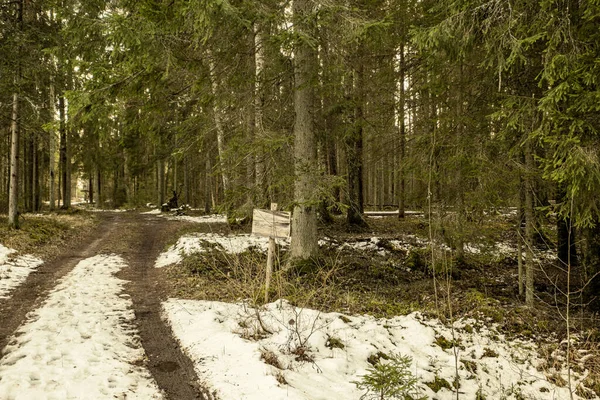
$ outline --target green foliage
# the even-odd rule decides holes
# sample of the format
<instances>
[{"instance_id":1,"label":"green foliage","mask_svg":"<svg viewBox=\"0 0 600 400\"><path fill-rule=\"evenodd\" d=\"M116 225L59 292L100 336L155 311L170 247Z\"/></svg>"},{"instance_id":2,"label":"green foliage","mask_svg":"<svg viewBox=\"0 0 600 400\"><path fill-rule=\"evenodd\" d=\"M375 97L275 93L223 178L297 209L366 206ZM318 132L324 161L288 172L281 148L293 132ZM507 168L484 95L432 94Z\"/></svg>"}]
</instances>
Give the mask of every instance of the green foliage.
<instances>
[{"instance_id":1,"label":"green foliage","mask_svg":"<svg viewBox=\"0 0 600 400\"><path fill-rule=\"evenodd\" d=\"M448 390L452 391L453 389L450 383L445 379L441 378L437 375L436 375L434 379L434 381L425 383L430 389L436 393L440 391L440 390L444 388Z\"/></svg>"},{"instance_id":2,"label":"green foliage","mask_svg":"<svg viewBox=\"0 0 600 400\"><path fill-rule=\"evenodd\" d=\"M375 400L394 399L408 400L425 399L426 397L419 396L420 390L418 386L418 380L411 371L412 361L412 357L399 354L394 354L384 361L380 361L373 366L367 369L368 373L362 377L361 381L355 381L357 388L366 392L360 398L366 400L371 399Z\"/></svg>"}]
</instances>

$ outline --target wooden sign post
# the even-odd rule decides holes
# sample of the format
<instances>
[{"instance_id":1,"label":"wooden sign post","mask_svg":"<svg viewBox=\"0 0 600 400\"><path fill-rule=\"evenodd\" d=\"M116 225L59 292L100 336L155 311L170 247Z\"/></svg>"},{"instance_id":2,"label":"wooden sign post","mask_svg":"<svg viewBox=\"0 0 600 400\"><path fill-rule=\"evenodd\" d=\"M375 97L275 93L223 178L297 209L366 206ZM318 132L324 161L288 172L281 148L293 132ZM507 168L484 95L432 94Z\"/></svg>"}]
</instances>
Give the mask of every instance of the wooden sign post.
<instances>
[{"instance_id":1,"label":"wooden sign post","mask_svg":"<svg viewBox=\"0 0 600 400\"><path fill-rule=\"evenodd\" d=\"M254 209L253 214L252 234L269 238L267 266L266 270L265 293L265 303L268 303L268 296L275 252L275 238L286 238L290 236L290 213L286 212L276 211L277 207L277 203L271 203L271 210L266 210Z\"/></svg>"}]
</instances>

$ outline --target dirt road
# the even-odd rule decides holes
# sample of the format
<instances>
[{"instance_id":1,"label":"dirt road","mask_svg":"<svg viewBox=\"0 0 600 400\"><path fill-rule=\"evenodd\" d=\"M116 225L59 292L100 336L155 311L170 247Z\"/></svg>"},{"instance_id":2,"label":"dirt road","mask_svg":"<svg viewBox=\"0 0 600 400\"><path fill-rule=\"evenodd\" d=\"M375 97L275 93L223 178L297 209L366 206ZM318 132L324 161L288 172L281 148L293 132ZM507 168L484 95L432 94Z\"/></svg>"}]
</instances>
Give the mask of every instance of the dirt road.
<instances>
[{"instance_id":1,"label":"dirt road","mask_svg":"<svg viewBox=\"0 0 600 400\"><path fill-rule=\"evenodd\" d=\"M167 399L202 399L209 398L198 384L198 380L190 360L185 356L172 336L170 329L160 318L160 304L165 294L164 282L159 278L159 271L153 267L157 256L165 247L168 240L174 240L177 231L182 227L182 222L165 220L154 216L129 213L106 213L101 216L101 221L98 227L76 244L65 249L50 262L45 263L29 276L25 283L16 289L8 299L0 300L0 348L4 348L9 340L26 320L29 313L41 305L62 277L69 273L80 261L98 254L117 254L124 258L130 266L121 271L117 276L128 281L125 294L131 298L135 315L135 322L147 359L146 366Z\"/></svg>"}]
</instances>

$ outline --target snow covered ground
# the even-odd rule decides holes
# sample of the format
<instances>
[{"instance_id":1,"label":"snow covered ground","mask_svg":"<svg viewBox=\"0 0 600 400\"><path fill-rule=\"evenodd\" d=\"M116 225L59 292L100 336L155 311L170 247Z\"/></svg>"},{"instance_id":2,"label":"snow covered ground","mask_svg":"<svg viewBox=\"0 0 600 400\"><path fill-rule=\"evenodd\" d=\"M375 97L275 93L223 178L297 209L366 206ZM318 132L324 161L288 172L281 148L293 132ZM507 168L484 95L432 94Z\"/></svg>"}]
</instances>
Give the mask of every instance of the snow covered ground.
<instances>
[{"instance_id":1,"label":"snow covered ground","mask_svg":"<svg viewBox=\"0 0 600 400\"><path fill-rule=\"evenodd\" d=\"M214 233L199 233L194 235L185 235L179 238L176 244L171 246L168 250L160 254L155 263L155 267L160 268L168 265L180 263L185 255L206 251L206 249L215 248L219 249L228 253L237 254L254 247L261 251L266 252L268 247L268 238L253 236L248 234L232 235L223 235ZM288 245L289 241L277 239L278 243L284 246Z\"/></svg>"},{"instance_id":2,"label":"snow covered ground","mask_svg":"<svg viewBox=\"0 0 600 400\"><path fill-rule=\"evenodd\" d=\"M217 214L198 216L176 215L169 213L162 213L160 209L152 209L152 210L140 213L142 214L151 215L156 215L164 218L168 220L185 221L195 223L227 223L227 217L224 215Z\"/></svg>"},{"instance_id":3,"label":"snow covered ground","mask_svg":"<svg viewBox=\"0 0 600 400\"><path fill-rule=\"evenodd\" d=\"M538 357L533 342L517 340L508 341L502 334L482 326L473 320L455 322L454 343L458 343L456 359L452 348L443 349L440 344L452 342L452 330L436 320L427 320L417 313L388 319L378 319L368 316L349 316L293 307L284 301L277 301L257 310L243 304L171 299L163 304L164 316L184 349L193 361L200 378L223 399L269 400L282 399L359 399L363 393L352 381L360 381L370 367L369 358L400 354L412 357L412 371L418 380L421 394L430 399L455 399L457 394L452 389L435 387L434 382L445 382L450 386L455 379L455 361L458 365L460 397L466 399L570 399L568 388L554 385L557 374L566 379L565 371L537 370L543 363ZM440 391L435 392L427 383Z\"/></svg>"},{"instance_id":4,"label":"snow covered ground","mask_svg":"<svg viewBox=\"0 0 600 400\"><path fill-rule=\"evenodd\" d=\"M110 209L92 208L86 208L87 211L92 212L96 212L103 213L101 212L115 213L119 213L133 211L135 210L131 209Z\"/></svg>"},{"instance_id":5,"label":"snow covered ground","mask_svg":"<svg viewBox=\"0 0 600 400\"><path fill-rule=\"evenodd\" d=\"M327 246L338 250L351 249L375 253L381 256L385 256L390 254L390 249L408 251L426 248L429 242L428 238L419 237L415 235L407 234L400 238L390 239L377 237L373 237L364 239L356 239L345 241L338 241L328 238L321 239L318 243L322 246ZM492 245L485 245L470 243L465 244L464 250L468 253L475 254L489 254L494 257L500 259L504 257L517 257L517 250L516 245L508 242L499 242ZM551 250L542 251L538 250L534 251L534 260L539 261L543 259L550 260L556 259L555 251ZM444 244L437 244L442 250L451 251L450 247Z\"/></svg>"},{"instance_id":6,"label":"snow covered ground","mask_svg":"<svg viewBox=\"0 0 600 400\"><path fill-rule=\"evenodd\" d=\"M0 243L0 299L8 297L11 291L24 282L30 273L32 272L43 263L43 261L30 255L16 255L16 250L7 248Z\"/></svg>"},{"instance_id":7,"label":"snow covered ground","mask_svg":"<svg viewBox=\"0 0 600 400\"><path fill-rule=\"evenodd\" d=\"M132 322L134 318L131 299L121 293L125 282L113 275L127 265L122 258L114 255L98 255L82 261L60 282L40 308L29 315L26 323L20 327L4 350L0 363L0 400L57 399L162 399L161 393L147 370L139 366L145 355Z\"/></svg>"},{"instance_id":8,"label":"snow covered ground","mask_svg":"<svg viewBox=\"0 0 600 400\"><path fill-rule=\"evenodd\" d=\"M155 267L163 267L168 265L180 263L185 255L189 255L198 252L202 252L206 249L215 247L225 252L235 254L243 252L252 246L263 252L267 252L268 239L247 234L227 235L208 233L201 234L185 235L179 238L178 242L160 255L155 263ZM340 241L326 237L319 240L319 246L331 248L340 251L351 249L369 252L382 256L390 255L390 249L410 252L411 250L425 248L429 240L413 235L405 235L399 239L386 239L378 237ZM509 256L516 257L517 251L510 243L498 243L489 248L469 243L465 247L465 251L475 254L479 254L483 252L488 252L495 257L499 258ZM536 254L537 259L542 258L552 259L555 255L551 252L540 252ZM289 239L283 240L278 239L278 243L285 247L289 245ZM445 245L440 245L448 251L451 249Z\"/></svg>"}]
</instances>

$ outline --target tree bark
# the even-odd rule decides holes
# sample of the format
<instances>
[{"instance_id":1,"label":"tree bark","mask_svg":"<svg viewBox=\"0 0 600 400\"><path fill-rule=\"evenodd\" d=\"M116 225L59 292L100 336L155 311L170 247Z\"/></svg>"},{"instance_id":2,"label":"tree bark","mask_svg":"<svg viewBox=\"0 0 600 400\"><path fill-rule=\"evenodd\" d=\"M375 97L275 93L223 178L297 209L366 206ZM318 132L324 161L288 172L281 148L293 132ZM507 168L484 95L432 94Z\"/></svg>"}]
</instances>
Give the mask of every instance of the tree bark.
<instances>
[{"instance_id":1,"label":"tree bark","mask_svg":"<svg viewBox=\"0 0 600 400\"><path fill-rule=\"evenodd\" d=\"M224 193L227 193L229 189L230 184L228 176L226 172L224 156L225 146L225 135L219 103L217 99L218 93L218 86L214 60L212 52L208 50L209 75L213 99L213 115L217 136L217 146L218 158Z\"/></svg>"},{"instance_id":2,"label":"tree bark","mask_svg":"<svg viewBox=\"0 0 600 400\"><path fill-rule=\"evenodd\" d=\"M576 242L575 229L572 225L571 218L568 217L564 218L559 215L557 217L557 256L559 267L563 268L568 265L574 266L578 264L578 258L575 244ZM567 198L563 184L558 184L556 198L557 202L563 202Z\"/></svg>"},{"instance_id":3,"label":"tree bark","mask_svg":"<svg viewBox=\"0 0 600 400\"><path fill-rule=\"evenodd\" d=\"M584 244L582 254L582 263L585 267L585 277L586 282L589 281L589 284L585 293L585 299L590 302L590 308L595 311L600 311L600 301L599 297L600 291L600 219L595 218L594 225L593 227L584 228L582 236Z\"/></svg>"},{"instance_id":4,"label":"tree bark","mask_svg":"<svg viewBox=\"0 0 600 400\"><path fill-rule=\"evenodd\" d=\"M316 204L313 197L314 187L311 177L317 168L316 141L313 118L314 96L313 86L316 79L316 56L310 44L303 38L315 36L314 23L312 13L315 6L313 0L294 0L292 6L293 10L294 28L299 38L297 44L294 61L294 109L295 113L294 126L294 138L295 177L294 194L295 206L293 211L292 228L292 237L290 252L292 259L309 259L317 255L318 247Z\"/></svg>"},{"instance_id":5,"label":"tree bark","mask_svg":"<svg viewBox=\"0 0 600 400\"><path fill-rule=\"evenodd\" d=\"M39 183L39 168L38 145L37 138L35 135L32 139L32 184L31 201L32 211L35 212L39 211L40 205L40 198L39 194L40 190Z\"/></svg>"},{"instance_id":6,"label":"tree bark","mask_svg":"<svg viewBox=\"0 0 600 400\"><path fill-rule=\"evenodd\" d=\"M32 166L31 153L31 140L28 136L30 135L20 135L22 140L22 150L23 154L22 161L22 171L21 175L22 179L22 204L24 212L31 212L31 170Z\"/></svg>"},{"instance_id":7,"label":"tree bark","mask_svg":"<svg viewBox=\"0 0 600 400\"><path fill-rule=\"evenodd\" d=\"M526 245L525 276L525 286L526 304L533 307L534 299L534 271L533 250L535 230L535 219L533 197L533 192L534 188L533 181L533 172L534 166L532 145L530 140L526 138L525 151L525 156L526 170L524 178L525 188L525 203L524 207L525 219L525 241Z\"/></svg>"},{"instance_id":8,"label":"tree bark","mask_svg":"<svg viewBox=\"0 0 600 400\"><path fill-rule=\"evenodd\" d=\"M256 193L257 198L255 199L258 204L266 203L267 195L265 188L266 176L265 157L262 150L262 145L256 146L256 139L258 139L259 144L265 136L265 129L263 119L264 95L264 74L265 54L264 27L258 24L254 24L254 67L255 74L254 85L254 121L255 125L254 129L255 138L254 153L254 165L255 169L254 174Z\"/></svg>"},{"instance_id":9,"label":"tree bark","mask_svg":"<svg viewBox=\"0 0 600 400\"><path fill-rule=\"evenodd\" d=\"M406 197L405 192L405 170L404 166L405 162L406 133L405 119L404 106L405 108L404 99L404 90L402 82L401 97L401 102L400 106L401 110L399 114L400 121L399 138L399 148L398 189L398 201L399 207L398 217L401 219L405 218L405 201Z\"/></svg>"},{"instance_id":10,"label":"tree bark","mask_svg":"<svg viewBox=\"0 0 600 400\"><path fill-rule=\"evenodd\" d=\"M96 204L96 208L103 208L103 201L102 180L102 172L101 170L98 166L95 171L96 178L95 181L96 189L95 187Z\"/></svg>"},{"instance_id":11,"label":"tree bark","mask_svg":"<svg viewBox=\"0 0 600 400\"><path fill-rule=\"evenodd\" d=\"M18 178L19 148L19 126L18 122L19 112L19 102L18 95L15 91L13 95L13 103L11 119L11 142L10 165L10 179L9 196L8 219L8 223L10 227L19 228L18 209Z\"/></svg>"},{"instance_id":12,"label":"tree bark","mask_svg":"<svg viewBox=\"0 0 600 400\"><path fill-rule=\"evenodd\" d=\"M204 183L205 183L204 188L204 202L205 214L210 214L211 210L211 203L212 205L211 198L212 189L211 178L211 171L212 167L210 158L210 154L207 152L205 156Z\"/></svg>"},{"instance_id":13,"label":"tree bark","mask_svg":"<svg viewBox=\"0 0 600 400\"><path fill-rule=\"evenodd\" d=\"M518 259L518 286L519 296L523 296L525 292L524 287L523 258L522 254L523 248L523 231L522 227L524 218L524 185L522 175L519 175L519 191L518 196L517 219L517 253Z\"/></svg>"},{"instance_id":14,"label":"tree bark","mask_svg":"<svg viewBox=\"0 0 600 400\"><path fill-rule=\"evenodd\" d=\"M158 202L158 208L162 207L166 200L165 186L165 182L164 160L160 159L156 160L157 176L157 180Z\"/></svg>"},{"instance_id":15,"label":"tree bark","mask_svg":"<svg viewBox=\"0 0 600 400\"><path fill-rule=\"evenodd\" d=\"M352 127L350 133L346 135L346 153L348 173L347 174L348 200L347 223L350 225L366 226L366 222L363 217L364 206L363 199L363 144L364 94L363 90L364 80L364 68L361 61L362 48L358 48L358 56L354 63L353 78L350 83L350 90L354 99L354 104L353 115L351 115Z\"/></svg>"},{"instance_id":16,"label":"tree bark","mask_svg":"<svg viewBox=\"0 0 600 400\"><path fill-rule=\"evenodd\" d=\"M61 172L62 194L62 209L68 209L71 204L70 181L69 177L70 173L70 162L68 154L68 151L65 104L64 97L62 94L59 98L60 136L60 162Z\"/></svg>"},{"instance_id":17,"label":"tree bark","mask_svg":"<svg viewBox=\"0 0 600 400\"><path fill-rule=\"evenodd\" d=\"M8 227L19 228L18 207L18 197L19 187L18 183L19 173L19 138L20 134L19 119L19 97L16 87L13 96L13 100L11 118L11 135L10 170L8 206ZM21 31L23 27L23 0L19 0L17 4L17 22ZM19 65L16 72L14 82L17 87L20 82L21 76L20 65Z\"/></svg>"}]
</instances>

